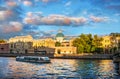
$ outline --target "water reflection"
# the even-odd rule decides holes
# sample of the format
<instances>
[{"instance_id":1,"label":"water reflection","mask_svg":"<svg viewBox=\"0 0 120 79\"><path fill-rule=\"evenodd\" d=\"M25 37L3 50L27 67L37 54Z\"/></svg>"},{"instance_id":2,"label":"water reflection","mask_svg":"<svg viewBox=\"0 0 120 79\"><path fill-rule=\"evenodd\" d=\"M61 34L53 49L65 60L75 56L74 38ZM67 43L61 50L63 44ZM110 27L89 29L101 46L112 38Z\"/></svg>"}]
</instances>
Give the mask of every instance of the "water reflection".
<instances>
[{"instance_id":1,"label":"water reflection","mask_svg":"<svg viewBox=\"0 0 120 79\"><path fill-rule=\"evenodd\" d=\"M9 77L10 78L14 78L12 77L16 78L25 77L29 78L33 77L50 76L48 77L55 76L74 76L84 78L97 78L95 79L104 78L119 78L119 77L115 71L113 62L110 60L83 60L67 59L51 59L51 63L47 64L39 64L35 63L21 62L15 61L15 58L8 58L0 57L0 77L3 78Z\"/></svg>"}]
</instances>

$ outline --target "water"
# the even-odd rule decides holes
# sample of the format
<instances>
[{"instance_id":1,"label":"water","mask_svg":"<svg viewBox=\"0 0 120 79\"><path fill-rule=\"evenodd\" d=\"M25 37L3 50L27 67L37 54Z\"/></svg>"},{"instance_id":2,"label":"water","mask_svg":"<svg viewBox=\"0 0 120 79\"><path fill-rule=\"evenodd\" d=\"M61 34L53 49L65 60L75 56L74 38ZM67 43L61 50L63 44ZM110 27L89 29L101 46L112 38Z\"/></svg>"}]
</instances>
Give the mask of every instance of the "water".
<instances>
[{"instance_id":1,"label":"water","mask_svg":"<svg viewBox=\"0 0 120 79\"><path fill-rule=\"evenodd\" d=\"M0 57L0 79L3 78L16 78L14 79L21 78L19 79L28 78L34 78L32 79L40 78L42 79L47 77L53 79L84 79L120 79L120 75L119 77L117 73L116 74L115 66L112 60L84 60L68 59L51 59L51 63L47 64L30 63L28 62L19 62L14 59L16 58L4 57Z\"/></svg>"}]
</instances>

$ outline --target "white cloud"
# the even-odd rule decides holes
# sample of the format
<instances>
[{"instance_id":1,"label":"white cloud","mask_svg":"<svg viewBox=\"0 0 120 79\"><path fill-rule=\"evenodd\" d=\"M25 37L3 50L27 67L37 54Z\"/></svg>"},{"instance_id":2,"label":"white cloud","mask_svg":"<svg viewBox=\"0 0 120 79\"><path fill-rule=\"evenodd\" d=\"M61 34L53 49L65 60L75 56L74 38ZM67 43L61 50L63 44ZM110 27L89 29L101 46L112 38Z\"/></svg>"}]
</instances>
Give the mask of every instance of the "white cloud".
<instances>
[{"instance_id":1,"label":"white cloud","mask_svg":"<svg viewBox=\"0 0 120 79\"><path fill-rule=\"evenodd\" d=\"M109 20L109 17L102 17L90 16L90 19L94 22L105 22Z\"/></svg>"},{"instance_id":2,"label":"white cloud","mask_svg":"<svg viewBox=\"0 0 120 79\"><path fill-rule=\"evenodd\" d=\"M70 1L66 3L65 6L70 6L71 5L71 1Z\"/></svg>"},{"instance_id":3,"label":"white cloud","mask_svg":"<svg viewBox=\"0 0 120 79\"><path fill-rule=\"evenodd\" d=\"M46 16L41 15L37 15L33 13L27 13L27 15L24 19L24 23L28 24L39 25L51 25L66 26L73 25L77 26L82 25L86 23L87 19L83 17L69 17L67 16L54 14Z\"/></svg>"},{"instance_id":4,"label":"white cloud","mask_svg":"<svg viewBox=\"0 0 120 79\"><path fill-rule=\"evenodd\" d=\"M6 4L10 7L18 6L16 5L18 4L14 1L7 1Z\"/></svg>"},{"instance_id":5,"label":"white cloud","mask_svg":"<svg viewBox=\"0 0 120 79\"><path fill-rule=\"evenodd\" d=\"M19 22L10 22L7 24L2 25L1 29L2 27L2 32L4 33L17 32L21 31L23 27L23 25Z\"/></svg>"},{"instance_id":6,"label":"white cloud","mask_svg":"<svg viewBox=\"0 0 120 79\"><path fill-rule=\"evenodd\" d=\"M4 11L0 11L0 22L2 19L2 21L7 19L7 18L11 17L12 14L13 16L13 12L10 10L6 10Z\"/></svg>"},{"instance_id":7,"label":"white cloud","mask_svg":"<svg viewBox=\"0 0 120 79\"><path fill-rule=\"evenodd\" d=\"M33 4L31 1L27 0L22 2L24 3L23 4L26 6L32 6Z\"/></svg>"}]
</instances>

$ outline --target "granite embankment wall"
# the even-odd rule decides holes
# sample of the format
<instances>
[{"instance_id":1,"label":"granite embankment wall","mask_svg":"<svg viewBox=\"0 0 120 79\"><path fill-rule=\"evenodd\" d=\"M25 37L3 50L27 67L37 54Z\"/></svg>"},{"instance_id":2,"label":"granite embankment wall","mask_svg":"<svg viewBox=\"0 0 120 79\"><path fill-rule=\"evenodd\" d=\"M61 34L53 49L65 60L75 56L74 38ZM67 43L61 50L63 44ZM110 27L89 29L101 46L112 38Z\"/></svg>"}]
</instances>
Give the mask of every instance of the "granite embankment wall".
<instances>
[{"instance_id":1,"label":"granite embankment wall","mask_svg":"<svg viewBox=\"0 0 120 79\"><path fill-rule=\"evenodd\" d=\"M0 57L10 57L23 56L47 56L51 58L56 58L69 59L112 59L112 54L78 54L64 55L57 55L49 54L45 55L35 54L12 54L4 53L0 53Z\"/></svg>"},{"instance_id":2,"label":"granite embankment wall","mask_svg":"<svg viewBox=\"0 0 120 79\"><path fill-rule=\"evenodd\" d=\"M68 58L73 59L112 59L112 54L90 54L84 55L86 54L82 54L76 55L78 54L74 55L57 55L53 57L56 58L63 58L70 59Z\"/></svg>"}]
</instances>

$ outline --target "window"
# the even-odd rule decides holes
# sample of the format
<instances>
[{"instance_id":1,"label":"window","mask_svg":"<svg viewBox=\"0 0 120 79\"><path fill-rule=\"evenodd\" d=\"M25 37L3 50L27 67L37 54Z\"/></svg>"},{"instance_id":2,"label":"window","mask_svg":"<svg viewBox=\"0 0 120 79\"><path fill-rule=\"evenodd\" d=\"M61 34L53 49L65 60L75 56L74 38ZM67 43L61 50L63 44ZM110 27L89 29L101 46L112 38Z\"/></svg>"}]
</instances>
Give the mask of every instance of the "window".
<instances>
[{"instance_id":1,"label":"window","mask_svg":"<svg viewBox=\"0 0 120 79\"><path fill-rule=\"evenodd\" d=\"M68 44L67 47L69 46Z\"/></svg>"},{"instance_id":2,"label":"window","mask_svg":"<svg viewBox=\"0 0 120 79\"><path fill-rule=\"evenodd\" d=\"M4 49L5 48L1 48L2 52Z\"/></svg>"},{"instance_id":3,"label":"window","mask_svg":"<svg viewBox=\"0 0 120 79\"><path fill-rule=\"evenodd\" d=\"M13 48L13 44L11 44L11 48Z\"/></svg>"},{"instance_id":4,"label":"window","mask_svg":"<svg viewBox=\"0 0 120 79\"><path fill-rule=\"evenodd\" d=\"M61 50L58 49L57 52L59 54L61 54Z\"/></svg>"}]
</instances>

